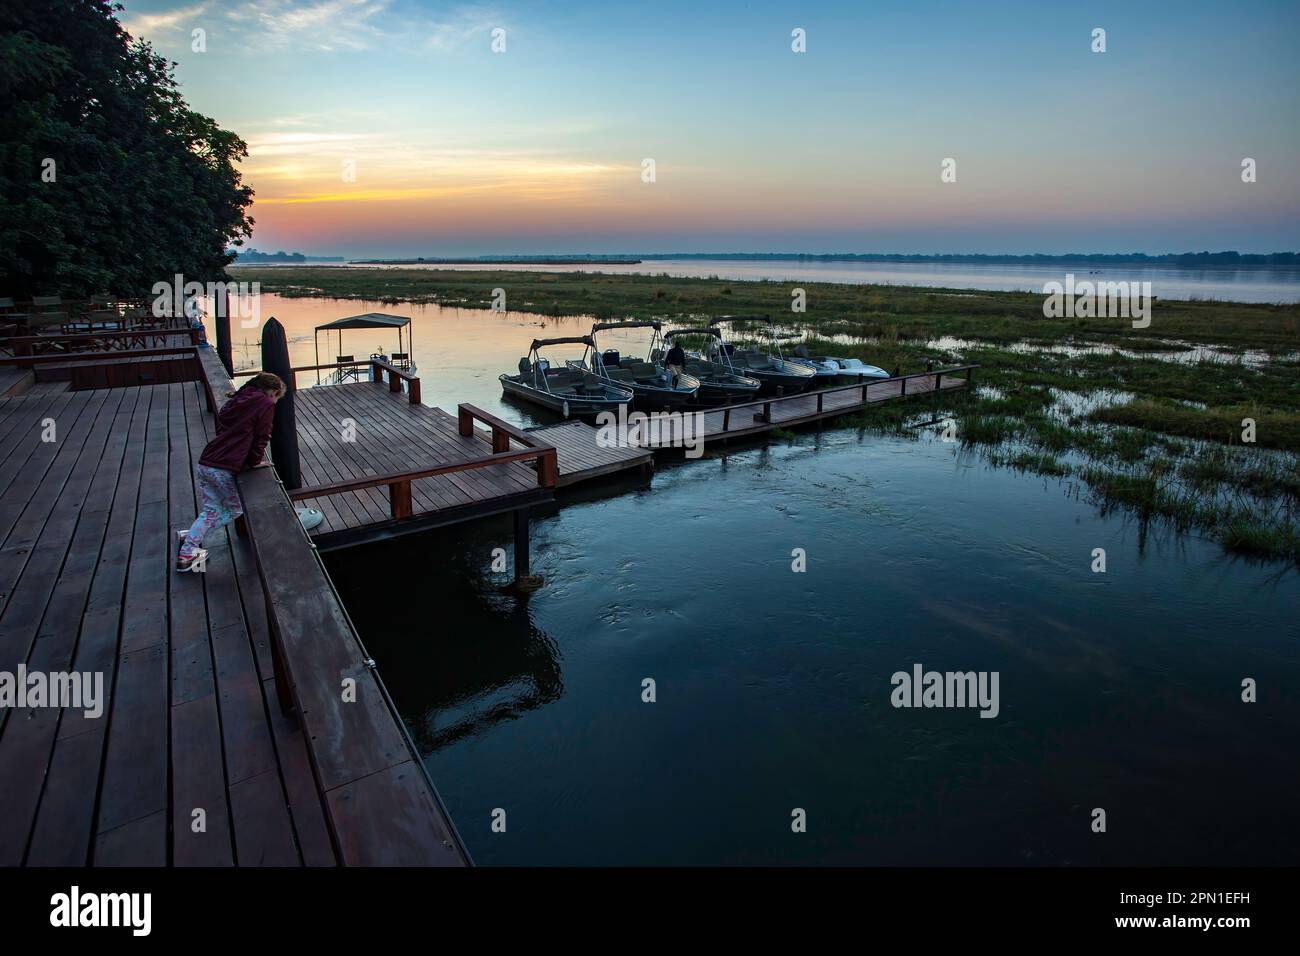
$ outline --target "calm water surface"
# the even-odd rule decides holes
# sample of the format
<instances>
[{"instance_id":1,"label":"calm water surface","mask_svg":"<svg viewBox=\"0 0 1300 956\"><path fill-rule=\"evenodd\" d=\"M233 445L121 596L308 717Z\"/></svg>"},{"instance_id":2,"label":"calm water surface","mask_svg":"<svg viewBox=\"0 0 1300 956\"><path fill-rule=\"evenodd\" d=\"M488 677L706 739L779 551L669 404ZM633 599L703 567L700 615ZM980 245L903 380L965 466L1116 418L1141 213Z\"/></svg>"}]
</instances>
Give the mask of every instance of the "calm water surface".
<instances>
[{"instance_id":1,"label":"calm water surface","mask_svg":"<svg viewBox=\"0 0 1300 956\"><path fill-rule=\"evenodd\" d=\"M533 523L534 568L547 585L525 601L498 593L490 549L509 546L508 525L491 523L330 558L350 607L476 860L483 863L659 863L1066 864L1295 863L1300 830L1294 810L1300 730L1297 575L1229 560L1211 542L1150 533L1074 499L1063 485L965 460L942 442L862 436L845 429L660 468L650 488L576 503ZM982 720L975 710L909 710L890 707L891 675L918 663L932 669L999 671L1001 714ZM1240 702L1240 680L1249 675L1261 684L1260 703ZM1094 807L1107 809L1109 833L1088 831ZM808 811L808 833L789 831L795 807ZM494 808L507 810L507 834L489 831ZM1106 574L1088 569L1096 546L1107 550ZM807 550L807 572L790 570L794 548ZM657 703L640 700L646 677L657 681Z\"/></svg>"},{"instance_id":2,"label":"calm water surface","mask_svg":"<svg viewBox=\"0 0 1300 956\"><path fill-rule=\"evenodd\" d=\"M525 600L498 591L506 576L490 572L492 548L510 548L509 522L491 521L329 556L332 573L472 853L479 863L1237 864L1297 862L1300 723L1300 582L1293 570L1232 560L1210 541L1147 529L1078 499L1067 484L990 467L938 440L886 438L841 429L715 451L699 461L662 461L650 484L619 483L577 493L533 523L533 566L547 584ZM267 298L263 315L277 314L294 338L294 359L312 365L312 325L371 309L412 315L425 400L448 409L467 400L527 424L532 414L502 402L495 375L513 367L531 337L585 332L586 320L316 300ZM999 671L1001 714L990 721L973 710L892 708L890 675L918 663L927 669ZM387 332L345 334L347 352L393 349ZM1245 677L1259 681L1259 703L1239 701ZM1108 833L1089 832L1094 807L1108 811ZM807 811L808 833L791 833L792 809ZM507 833L490 832L495 808L507 810ZM1097 547L1107 549L1107 573L1089 571ZM656 680L657 703L641 702L643 679ZM790 570L794 548L807 551L807 572Z\"/></svg>"},{"instance_id":3,"label":"calm water surface","mask_svg":"<svg viewBox=\"0 0 1300 956\"><path fill-rule=\"evenodd\" d=\"M1182 269L1171 267L1105 266L1098 271L1095 263L1041 265L999 264L867 262L810 262L799 260L768 260L764 261L685 259L681 260L647 260L638 264L536 265L502 265L494 264L377 266L381 268L457 269L471 271L600 272L610 274L664 274L674 277L716 277L725 279L887 284L944 288L1041 292L1048 281L1064 282L1066 273L1071 271L1078 281L1151 281L1154 296L1171 299L1213 299L1248 302L1300 302L1300 268L1260 267L1234 269Z\"/></svg>"}]
</instances>

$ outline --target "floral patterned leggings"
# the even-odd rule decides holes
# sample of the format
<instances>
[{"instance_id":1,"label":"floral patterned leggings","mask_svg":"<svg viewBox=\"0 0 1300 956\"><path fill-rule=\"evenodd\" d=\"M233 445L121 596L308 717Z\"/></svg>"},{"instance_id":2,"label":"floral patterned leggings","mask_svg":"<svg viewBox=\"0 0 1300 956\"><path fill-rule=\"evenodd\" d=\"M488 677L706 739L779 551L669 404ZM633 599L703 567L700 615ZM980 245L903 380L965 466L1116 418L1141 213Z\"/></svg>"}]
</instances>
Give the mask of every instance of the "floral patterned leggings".
<instances>
[{"instance_id":1,"label":"floral patterned leggings","mask_svg":"<svg viewBox=\"0 0 1300 956\"><path fill-rule=\"evenodd\" d=\"M234 473L223 469L203 465L199 465L196 472L203 505L201 512L187 533L180 549L180 556L186 558L192 557L195 551L199 549L208 534L225 526L243 513Z\"/></svg>"}]
</instances>

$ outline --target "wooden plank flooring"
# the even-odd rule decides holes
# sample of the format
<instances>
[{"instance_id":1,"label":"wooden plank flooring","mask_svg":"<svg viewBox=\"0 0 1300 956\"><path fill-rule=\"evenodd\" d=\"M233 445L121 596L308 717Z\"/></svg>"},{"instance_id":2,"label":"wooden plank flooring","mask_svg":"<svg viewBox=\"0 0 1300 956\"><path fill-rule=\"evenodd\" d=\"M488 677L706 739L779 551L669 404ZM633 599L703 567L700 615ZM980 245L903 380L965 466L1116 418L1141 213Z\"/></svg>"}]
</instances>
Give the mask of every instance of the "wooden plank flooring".
<instances>
[{"instance_id":1,"label":"wooden plank flooring","mask_svg":"<svg viewBox=\"0 0 1300 956\"><path fill-rule=\"evenodd\" d=\"M303 488L472 460L491 454L491 441L478 434L471 437L459 435L457 419L440 409L410 403L404 395L393 393L383 386L365 381L301 389L294 395ZM539 488L537 471L527 463L511 462L412 481L412 517L399 525L391 519L387 488L383 486L301 501L323 512L324 520L311 534L324 548L342 540L356 544L359 535L386 535L400 531L421 530L435 525L527 506L553 497L551 490Z\"/></svg>"},{"instance_id":2,"label":"wooden plank flooring","mask_svg":"<svg viewBox=\"0 0 1300 956\"><path fill-rule=\"evenodd\" d=\"M598 429L581 421L568 421L535 429L529 432L556 446L557 452L558 476L557 485L561 487L624 470L649 466L653 460L653 451L647 448L608 446L602 447L597 441Z\"/></svg>"},{"instance_id":3,"label":"wooden plank flooring","mask_svg":"<svg viewBox=\"0 0 1300 956\"><path fill-rule=\"evenodd\" d=\"M63 392L41 390L0 401L0 671L86 672L104 675L104 713L94 718L79 708L35 707L0 711L0 865L302 865L335 864L320 792L312 780L308 745L295 719L279 712L267 648L267 627L261 585L248 544L228 530L212 536L207 575L174 574L175 528L189 525L198 507L192 467L213 426L200 383Z\"/></svg>"}]
</instances>

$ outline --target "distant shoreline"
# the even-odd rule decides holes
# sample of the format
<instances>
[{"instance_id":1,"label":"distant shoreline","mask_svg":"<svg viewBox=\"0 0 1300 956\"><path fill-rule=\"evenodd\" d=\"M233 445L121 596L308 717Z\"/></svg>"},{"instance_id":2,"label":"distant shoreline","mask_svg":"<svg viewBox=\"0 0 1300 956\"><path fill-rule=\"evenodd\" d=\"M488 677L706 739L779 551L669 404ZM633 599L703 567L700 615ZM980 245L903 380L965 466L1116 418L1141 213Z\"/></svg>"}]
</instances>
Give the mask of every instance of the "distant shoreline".
<instances>
[{"instance_id":1,"label":"distant shoreline","mask_svg":"<svg viewBox=\"0 0 1300 956\"><path fill-rule=\"evenodd\" d=\"M382 258L310 257L306 259L262 255L252 259L241 258L232 265L291 264L399 265L498 266L634 265L662 261L797 262L804 263L916 263L994 265L1126 265L1168 267L1189 269L1300 268L1300 252L1245 254L1227 252L1172 253L1153 255L1141 253L1076 253L1055 255L1039 254L984 254L796 253L685 253L534 255Z\"/></svg>"},{"instance_id":2,"label":"distant shoreline","mask_svg":"<svg viewBox=\"0 0 1300 956\"><path fill-rule=\"evenodd\" d=\"M349 259L346 264L353 265L576 265L632 265L639 264L644 260L637 258L607 257L521 257L485 258L430 258L426 257L394 259Z\"/></svg>"}]
</instances>

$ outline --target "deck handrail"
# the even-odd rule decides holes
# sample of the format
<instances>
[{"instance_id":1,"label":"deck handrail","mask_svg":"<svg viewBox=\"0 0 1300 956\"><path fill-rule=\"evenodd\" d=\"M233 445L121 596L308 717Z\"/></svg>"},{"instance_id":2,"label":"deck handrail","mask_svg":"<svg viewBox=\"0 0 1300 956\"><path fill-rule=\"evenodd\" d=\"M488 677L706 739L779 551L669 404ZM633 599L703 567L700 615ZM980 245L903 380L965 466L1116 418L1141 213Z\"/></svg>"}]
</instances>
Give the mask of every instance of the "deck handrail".
<instances>
[{"instance_id":1,"label":"deck handrail","mask_svg":"<svg viewBox=\"0 0 1300 956\"><path fill-rule=\"evenodd\" d=\"M0 366L16 365L22 367L39 364L49 364L73 362L88 362L100 360L119 360L124 358L151 357L166 355L197 355L197 346L189 345L115 351L53 353L38 355L20 355L0 357Z\"/></svg>"},{"instance_id":2,"label":"deck handrail","mask_svg":"<svg viewBox=\"0 0 1300 956\"><path fill-rule=\"evenodd\" d=\"M474 434L474 422L479 421L491 428L493 453L509 452L511 439L526 447L546 451L548 455L538 460L539 484L544 487L555 488L558 477L558 467L557 450L553 445L518 427L469 403L460 403L458 407L458 429L460 434L467 437Z\"/></svg>"},{"instance_id":3,"label":"deck handrail","mask_svg":"<svg viewBox=\"0 0 1300 956\"><path fill-rule=\"evenodd\" d=\"M29 354L18 351L37 344L64 344L71 345L108 340L174 336L186 336L191 344L198 345L202 333L201 329L187 328L161 329L157 328L50 334L34 334L11 336L0 336L0 345L15 350L15 354Z\"/></svg>"},{"instance_id":4,"label":"deck handrail","mask_svg":"<svg viewBox=\"0 0 1300 956\"><path fill-rule=\"evenodd\" d=\"M420 378L416 375L396 367L387 362L371 358L347 362L338 362L325 364L291 367L292 385L297 388L296 373L358 367L368 365L372 367L372 382L382 383L384 370L389 371L389 387L392 392L401 392L401 382L406 381L409 403L414 404L421 404ZM231 374L233 378L247 377L259 374L265 370L259 368L239 370Z\"/></svg>"},{"instance_id":5,"label":"deck handrail","mask_svg":"<svg viewBox=\"0 0 1300 956\"><path fill-rule=\"evenodd\" d=\"M293 373L322 370L333 370L341 368L350 368L366 365L371 365L390 370L403 379L409 381L418 380L418 376L412 373L393 366L387 362L367 357L348 362L339 362L302 366L295 366L290 369ZM258 368L238 370L232 373L232 378L246 377L259 374L265 370Z\"/></svg>"}]
</instances>

